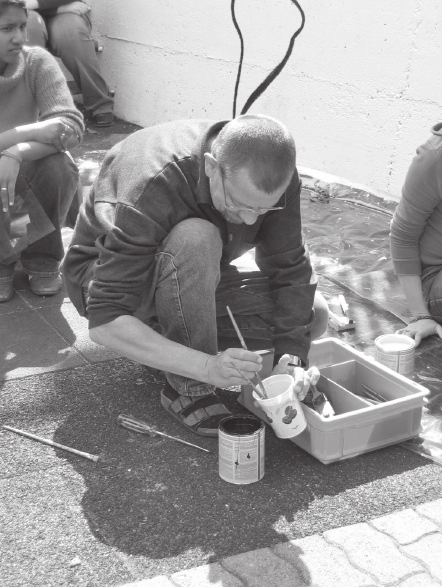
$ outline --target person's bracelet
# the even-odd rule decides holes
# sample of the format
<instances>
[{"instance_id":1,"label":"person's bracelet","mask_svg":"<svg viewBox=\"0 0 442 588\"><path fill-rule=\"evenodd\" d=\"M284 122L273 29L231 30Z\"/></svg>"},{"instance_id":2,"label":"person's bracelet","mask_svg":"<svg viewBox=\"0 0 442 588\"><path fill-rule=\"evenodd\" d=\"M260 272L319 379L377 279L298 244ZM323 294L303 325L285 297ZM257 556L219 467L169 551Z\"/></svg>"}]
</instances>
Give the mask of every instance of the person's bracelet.
<instances>
[{"instance_id":1,"label":"person's bracelet","mask_svg":"<svg viewBox=\"0 0 442 588\"><path fill-rule=\"evenodd\" d=\"M0 153L0 156L4 156L12 158L19 162L21 165L22 163L22 157L19 155L15 154L12 152L8 150L5 150Z\"/></svg>"},{"instance_id":2,"label":"person's bracelet","mask_svg":"<svg viewBox=\"0 0 442 588\"><path fill-rule=\"evenodd\" d=\"M434 317L432 315L422 314L418 314L417 316L412 318L409 322L409 324L416 322L420 320L424 320L427 319L435 321Z\"/></svg>"}]
</instances>

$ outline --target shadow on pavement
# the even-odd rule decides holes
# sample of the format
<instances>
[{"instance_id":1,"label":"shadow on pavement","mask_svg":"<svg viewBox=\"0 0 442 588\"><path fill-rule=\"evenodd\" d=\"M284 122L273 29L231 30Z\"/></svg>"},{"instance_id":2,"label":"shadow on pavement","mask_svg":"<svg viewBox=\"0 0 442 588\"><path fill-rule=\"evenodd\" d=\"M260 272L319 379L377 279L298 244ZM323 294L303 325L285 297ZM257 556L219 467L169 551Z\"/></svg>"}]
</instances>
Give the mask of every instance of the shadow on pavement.
<instances>
[{"instance_id":1,"label":"shadow on pavement","mask_svg":"<svg viewBox=\"0 0 442 588\"><path fill-rule=\"evenodd\" d=\"M266 472L262 481L248 485L232 485L219 478L217 440L199 437L188 432L168 416L158 403L162 382L147 369L124 360L98 365L88 374L83 369L81 381L76 381L74 370L71 379L73 389L88 389L97 401L85 413L82 407L72 410L53 435L55 441L101 455L98 466L67 454L62 454L83 478L86 489L80 501L91 531L100 541L135 558L138 567L147 575L155 560L155 574L169 573L232 555L372 518L415 503L430 500L432 491L427 482L427 460L397 445L348 460L325 466L290 442L277 439L270 428L266 428ZM117 416L122 413L131 414L164 432L210 449L211 455L160 437L151 437L128 431L117 424ZM236 401L236 392L222 391L223 401L236 413L247 411Z\"/></svg>"}]
</instances>

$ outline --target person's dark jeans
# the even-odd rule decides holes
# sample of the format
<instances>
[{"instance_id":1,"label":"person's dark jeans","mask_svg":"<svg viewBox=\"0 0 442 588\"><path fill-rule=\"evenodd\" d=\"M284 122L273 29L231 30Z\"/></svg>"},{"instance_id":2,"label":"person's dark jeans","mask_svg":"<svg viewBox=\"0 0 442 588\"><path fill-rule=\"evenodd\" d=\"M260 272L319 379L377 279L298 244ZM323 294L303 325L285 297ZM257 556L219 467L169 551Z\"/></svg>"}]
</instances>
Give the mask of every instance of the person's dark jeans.
<instances>
[{"instance_id":1,"label":"person's dark jeans","mask_svg":"<svg viewBox=\"0 0 442 588\"><path fill-rule=\"evenodd\" d=\"M110 95L108 86L101 73L98 57L96 53L94 41L91 35L92 26L88 15L81 16L73 13L64 13L43 19L37 12L30 10L27 29L28 33L28 44L32 46L38 46L49 49L55 56L60 58L73 77L83 96L83 104L86 110L93 114L113 111L113 99Z\"/></svg>"},{"instance_id":2,"label":"person's dark jeans","mask_svg":"<svg viewBox=\"0 0 442 588\"><path fill-rule=\"evenodd\" d=\"M215 356L220 348L239 347L240 343L226 310L226 304L230 307L250 350L272 349L271 315L273 304L270 297L267 279L258 272L238 272L231 265L221 269L222 242L218 229L210 222L195 218L186 220L176 225L165 239L156 256L155 283L149 285L147 296L136 315L143 321L157 315L162 335L181 344ZM214 386L167 372L168 382L181 394L194 396L207 394L215 390ZM327 329L328 309L325 299L317 292L314 305L315 317L312 329L312 339L318 338Z\"/></svg>"},{"instance_id":3,"label":"person's dark jeans","mask_svg":"<svg viewBox=\"0 0 442 588\"><path fill-rule=\"evenodd\" d=\"M26 193L35 198L52 224L55 230L28 245L21 253L21 261L24 269L29 275L45 277L54 277L58 275L60 263L64 255L64 251L61 233L61 227L77 189L78 179L78 168L70 156L64 153L57 153L41 159L21 164L16 186L16 194L20 194L26 204ZM6 258L0 254L0 277L12 276L17 259L16 255ZM29 212L31 224L36 221L30 207ZM39 227L33 227L34 233Z\"/></svg>"},{"instance_id":4,"label":"person's dark jeans","mask_svg":"<svg viewBox=\"0 0 442 588\"><path fill-rule=\"evenodd\" d=\"M432 266L424 269L422 276L422 282L424 298L427 302L431 314L439 324L442 324L442 266Z\"/></svg>"}]
</instances>

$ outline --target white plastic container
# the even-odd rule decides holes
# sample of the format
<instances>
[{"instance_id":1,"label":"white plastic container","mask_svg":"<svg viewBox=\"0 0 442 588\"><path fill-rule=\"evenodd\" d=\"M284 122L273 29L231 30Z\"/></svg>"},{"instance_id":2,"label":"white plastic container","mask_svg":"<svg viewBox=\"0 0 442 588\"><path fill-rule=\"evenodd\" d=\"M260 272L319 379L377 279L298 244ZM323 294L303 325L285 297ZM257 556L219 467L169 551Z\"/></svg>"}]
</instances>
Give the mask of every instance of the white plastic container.
<instances>
[{"instance_id":1,"label":"white plastic container","mask_svg":"<svg viewBox=\"0 0 442 588\"><path fill-rule=\"evenodd\" d=\"M324 418L307 405L303 410L308 425L303 432L290 440L325 464L348 458L409 439L418 435L422 429L420 425L424 400L429 393L428 389L379 363L372 358L333 338L325 338L312 343L309 358L309 366L316 365L321 372L321 381L317 387L326 393L338 414L330 418ZM244 386L238 401L266 423L266 417L253 397L251 386ZM353 392L359 392L363 383L386 397L388 401L374 406ZM271 372L273 352L263 352L263 369L260 374L263 378Z\"/></svg>"},{"instance_id":2,"label":"white plastic container","mask_svg":"<svg viewBox=\"0 0 442 588\"><path fill-rule=\"evenodd\" d=\"M288 374L280 374L266 378L263 382L267 395L266 399L259 398L255 391L252 392L254 398L266 415L267 421L279 438L292 438L296 435L300 434L306 427L306 421L303 412L303 406L297 397L294 392L294 380L292 376Z\"/></svg>"},{"instance_id":3,"label":"white plastic container","mask_svg":"<svg viewBox=\"0 0 442 588\"><path fill-rule=\"evenodd\" d=\"M414 373L415 342L413 338L400 334L389 334L380 336L375 339L376 351L376 361L405 376L409 377Z\"/></svg>"}]
</instances>

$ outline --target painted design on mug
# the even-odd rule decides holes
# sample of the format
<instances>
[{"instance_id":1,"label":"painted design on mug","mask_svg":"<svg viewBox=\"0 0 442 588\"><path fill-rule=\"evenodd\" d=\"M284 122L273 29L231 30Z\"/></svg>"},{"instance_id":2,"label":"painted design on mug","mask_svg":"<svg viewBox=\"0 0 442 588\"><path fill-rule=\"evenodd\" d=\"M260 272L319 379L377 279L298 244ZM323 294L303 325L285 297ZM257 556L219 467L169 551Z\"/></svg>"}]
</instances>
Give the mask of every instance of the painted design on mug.
<instances>
[{"instance_id":1,"label":"painted design on mug","mask_svg":"<svg viewBox=\"0 0 442 588\"><path fill-rule=\"evenodd\" d=\"M282 422L285 424L291 424L292 421L296 418L297 414L297 410L290 405L288 405L285 409L285 415L287 415L282 418Z\"/></svg>"}]
</instances>

